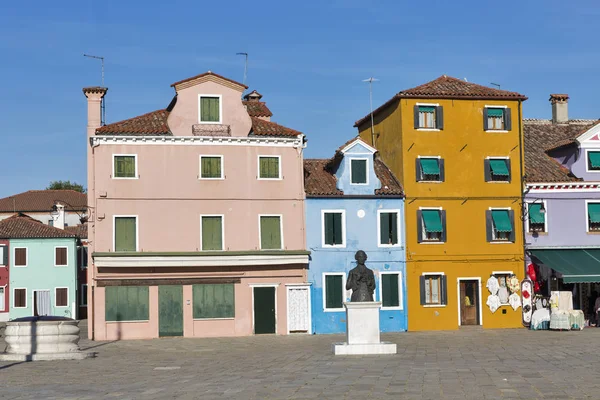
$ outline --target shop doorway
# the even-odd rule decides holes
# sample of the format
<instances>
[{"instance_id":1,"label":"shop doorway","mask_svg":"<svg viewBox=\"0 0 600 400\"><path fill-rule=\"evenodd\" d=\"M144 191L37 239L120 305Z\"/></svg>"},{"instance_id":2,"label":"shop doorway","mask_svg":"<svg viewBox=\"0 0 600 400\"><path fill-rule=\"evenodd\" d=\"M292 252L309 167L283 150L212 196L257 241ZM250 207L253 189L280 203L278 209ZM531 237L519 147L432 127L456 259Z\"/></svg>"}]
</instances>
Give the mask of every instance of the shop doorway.
<instances>
[{"instance_id":1,"label":"shop doorway","mask_svg":"<svg viewBox=\"0 0 600 400\"><path fill-rule=\"evenodd\" d=\"M258 287L253 287L253 304L254 334L272 334L276 333L276 296L275 298L276 288L273 286L264 287L260 286Z\"/></svg>"},{"instance_id":2,"label":"shop doorway","mask_svg":"<svg viewBox=\"0 0 600 400\"><path fill-rule=\"evenodd\" d=\"M158 287L159 291L159 337L183 336L183 287L180 285L162 285Z\"/></svg>"},{"instance_id":3,"label":"shop doorway","mask_svg":"<svg viewBox=\"0 0 600 400\"><path fill-rule=\"evenodd\" d=\"M481 289L480 278L458 278L459 312L459 326L476 326L481 325Z\"/></svg>"}]
</instances>

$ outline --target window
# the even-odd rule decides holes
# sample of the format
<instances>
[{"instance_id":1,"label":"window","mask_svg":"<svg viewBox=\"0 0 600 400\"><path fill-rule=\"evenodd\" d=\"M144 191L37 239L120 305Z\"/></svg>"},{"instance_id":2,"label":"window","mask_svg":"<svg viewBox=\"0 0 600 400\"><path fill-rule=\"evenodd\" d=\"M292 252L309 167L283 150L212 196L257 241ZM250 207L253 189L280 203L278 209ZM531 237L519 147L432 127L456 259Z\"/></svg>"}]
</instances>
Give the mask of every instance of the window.
<instances>
[{"instance_id":1,"label":"window","mask_svg":"<svg viewBox=\"0 0 600 400\"><path fill-rule=\"evenodd\" d=\"M600 171L600 151L588 151L587 154L587 171Z\"/></svg>"},{"instance_id":2,"label":"window","mask_svg":"<svg viewBox=\"0 0 600 400\"><path fill-rule=\"evenodd\" d=\"M600 203L587 203L587 210L588 232L600 232Z\"/></svg>"},{"instance_id":3,"label":"window","mask_svg":"<svg viewBox=\"0 0 600 400\"><path fill-rule=\"evenodd\" d=\"M275 249L282 249L283 245L282 235L281 216L259 216L260 224L260 245L262 250Z\"/></svg>"},{"instance_id":4,"label":"window","mask_svg":"<svg viewBox=\"0 0 600 400\"><path fill-rule=\"evenodd\" d=\"M528 232L532 233L541 232L546 232L546 209L544 203L527 203L528 221Z\"/></svg>"},{"instance_id":5,"label":"window","mask_svg":"<svg viewBox=\"0 0 600 400\"><path fill-rule=\"evenodd\" d=\"M27 298L26 293L27 295L27 289L23 288L19 289L14 289L13 292L13 307L16 308L26 308L27 306Z\"/></svg>"},{"instance_id":6,"label":"window","mask_svg":"<svg viewBox=\"0 0 600 400\"><path fill-rule=\"evenodd\" d=\"M402 293L401 274L398 272L380 272L380 298L382 302L382 308L397 309L402 309Z\"/></svg>"},{"instance_id":7,"label":"window","mask_svg":"<svg viewBox=\"0 0 600 400\"><path fill-rule=\"evenodd\" d=\"M27 265L27 259L28 253L27 248L15 248L14 251L14 265L17 267L26 267Z\"/></svg>"},{"instance_id":8,"label":"window","mask_svg":"<svg viewBox=\"0 0 600 400\"><path fill-rule=\"evenodd\" d=\"M324 311L344 311L343 301L344 303L345 279L345 273L323 273L323 305Z\"/></svg>"},{"instance_id":9,"label":"window","mask_svg":"<svg viewBox=\"0 0 600 400\"><path fill-rule=\"evenodd\" d=\"M203 179L224 179L222 166L223 162L223 156L200 156L200 165L201 163L200 178Z\"/></svg>"},{"instance_id":10,"label":"window","mask_svg":"<svg viewBox=\"0 0 600 400\"><path fill-rule=\"evenodd\" d=\"M52 227L54 226L54 219L49 219L48 221L48 225Z\"/></svg>"},{"instance_id":11,"label":"window","mask_svg":"<svg viewBox=\"0 0 600 400\"><path fill-rule=\"evenodd\" d=\"M88 285L86 284L81 284L80 297L80 306L87 306L87 293Z\"/></svg>"},{"instance_id":12,"label":"window","mask_svg":"<svg viewBox=\"0 0 600 400\"><path fill-rule=\"evenodd\" d=\"M122 179L137 179L137 155L113 155L113 178Z\"/></svg>"},{"instance_id":13,"label":"window","mask_svg":"<svg viewBox=\"0 0 600 400\"><path fill-rule=\"evenodd\" d=\"M81 269L86 269L88 265L88 249L85 245L80 247L79 246L77 250L78 254L78 264Z\"/></svg>"},{"instance_id":14,"label":"window","mask_svg":"<svg viewBox=\"0 0 600 400\"><path fill-rule=\"evenodd\" d=\"M495 210L491 209L486 211L486 216L487 242L515 242L515 233L513 228L514 214L513 210L499 209Z\"/></svg>"},{"instance_id":15,"label":"window","mask_svg":"<svg viewBox=\"0 0 600 400\"><path fill-rule=\"evenodd\" d=\"M416 171L417 175L416 178L417 182L440 182L444 181L444 160L438 157L418 157L416 160Z\"/></svg>"},{"instance_id":16,"label":"window","mask_svg":"<svg viewBox=\"0 0 600 400\"><path fill-rule=\"evenodd\" d=\"M3 267L8 266L8 250L7 246L3 245L0 245L0 267Z\"/></svg>"},{"instance_id":17,"label":"window","mask_svg":"<svg viewBox=\"0 0 600 400\"><path fill-rule=\"evenodd\" d=\"M280 171L280 156L259 156L259 179L280 179L281 176Z\"/></svg>"},{"instance_id":18,"label":"window","mask_svg":"<svg viewBox=\"0 0 600 400\"><path fill-rule=\"evenodd\" d=\"M445 275L436 273L425 274L420 277L420 301L421 305L432 306L441 306L447 304L446 277Z\"/></svg>"},{"instance_id":19,"label":"window","mask_svg":"<svg viewBox=\"0 0 600 400\"><path fill-rule=\"evenodd\" d=\"M398 232L399 222L399 211L394 211L378 210L378 225L379 229L378 234L378 243L379 247L394 246L399 244Z\"/></svg>"},{"instance_id":20,"label":"window","mask_svg":"<svg viewBox=\"0 0 600 400\"><path fill-rule=\"evenodd\" d=\"M351 177L351 184L368 184L368 159L351 159L350 161L351 169L350 173Z\"/></svg>"},{"instance_id":21,"label":"window","mask_svg":"<svg viewBox=\"0 0 600 400\"><path fill-rule=\"evenodd\" d=\"M504 158L487 158L484 160L485 182L511 182L510 165L510 159Z\"/></svg>"},{"instance_id":22,"label":"window","mask_svg":"<svg viewBox=\"0 0 600 400\"><path fill-rule=\"evenodd\" d=\"M201 216L201 250L205 251L210 250L223 250L223 216L212 215L210 216Z\"/></svg>"},{"instance_id":23,"label":"window","mask_svg":"<svg viewBox=\"0 0 600 400\"><path fill-rule=\"evenodd\" d=\"M322 210L323 241L322 246L332 246L345 247L345 210L328 210L330 211Z\"/></svg>"},{"instance_id":24,"label":"window","mask_svg":"<svg viewBox=\"0 0 600 400\"><path fill-rule=\"evenodd\" d=\"M149 318L149 286L109 286L105 288L105 319L108 322L123 321L147 321Z\"/></svg>"},{"instance_id":25,"label":"window","mask_svg":"<svg viewBox=\"0 0 600 400\"><path fill-rule=\"evenodd\" d=\"M511 112L510 108L502 107L488 107L486 106L483 111L484 127L484 131L511 131Z\"/></svg>"},{"instance_id":26,"label":"window","mask_svg":"<svg viewBox=\"0 0 600 400\"><path fill-rule=\"evenodd\" d=\"M68 288L55 288L55 307L67 307L68 305Z\"/></svg>"},{"instance_id":27,"label":"window","mask_svg":"<svg viewBox=\"0 0 600 400\"><path fill-rule=\"evenodd\" d=\"M0 311L4 311L6 310L5 303L5 286L1 286L0 289Z\"/></svg>"},{"instance_id":28,"label":"window","mask_svg":"<svg viewBox=\"0 0 600 400\"><path fill-rule=\"evenodd\" d=\"M221 96L217 95L209 96L211 95L199 95L199 123L214 123L221 124Z\"/></svg>"},{"instance_id":29,"label":"window","mask_svg":"<svg viewBox=\"0 0 600 400\"><path fill-rule=\"evenodd\" d=\"M55 266L65 266L68 264L67 255L67 247L55 247Z\"/></svg>"},{"instance_id":30,"label":"window","mask_svg":"<svg viewBox=\"0 0 600 400\"><path fill-rule=\"evenodd\" d=\"M497 278L499 285L499 290L498 295L501 301L500 304L503 305L509 305L508 298L511 293L509 286L509 279L514 275L512 271L504 271L502 272L493 272L492 275Z\"/></svg>"},{"instance_id":31,"label":"window","mask_svg":"<svg viewBox=\"0 0 600 400\"><path fill-rule=\"evenodd\" d=\"M414 108L414 129L443 129L443 108L435 104L420 104L422 105L417 104Z\"/></svg>"},{"instance_id":32,"label":"window","mask_svg":"<svg viewBox=\"0 0 600 400\"><path fill-rule=\"evenodd\" d=\"M114 216L114 231L115 251L137 251L137 217L133 216Z\"/></svg>"},{"instance_id":33,"label":"window","mask_svg":"<svg viewBox=\"0 0 600 400\"><path fill-rule=\"evenodd\" d=\"M224 318L235 318L235 295L234 284L229 283L227 284L203 284L193 285L193 319L199 319Z\"/></svg>"},{"instance_id":34,"label":"window","mask_svg":"<svg viewBox=\"0 0 600 400\"><path fill-rule=\"evenodd\" d=\"M442 243L446 241L446 214L445 210L437 209L421 209L417 211L418 239L420 243L434 242Z\"/></svg>"}]
</instances>

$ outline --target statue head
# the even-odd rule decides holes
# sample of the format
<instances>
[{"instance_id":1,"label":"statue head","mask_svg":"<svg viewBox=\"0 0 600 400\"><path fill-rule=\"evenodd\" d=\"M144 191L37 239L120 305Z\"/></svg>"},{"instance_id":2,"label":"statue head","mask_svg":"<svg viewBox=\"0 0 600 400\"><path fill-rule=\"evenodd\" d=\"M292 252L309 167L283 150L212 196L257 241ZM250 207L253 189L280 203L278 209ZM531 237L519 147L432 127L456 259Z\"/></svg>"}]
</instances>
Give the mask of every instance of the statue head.
<instances>
[{"instance_id":1,"label":"statue head","mask_svg":"<svg viewBox=\"0 0 600 400\"><path fill-rule=\"evenodd\" d=\"M364 265L367 259L367 255L366 254L363 250L360 250L355 253L355 260L356 260L358 265Z\"/></svg>"}]
</instances>

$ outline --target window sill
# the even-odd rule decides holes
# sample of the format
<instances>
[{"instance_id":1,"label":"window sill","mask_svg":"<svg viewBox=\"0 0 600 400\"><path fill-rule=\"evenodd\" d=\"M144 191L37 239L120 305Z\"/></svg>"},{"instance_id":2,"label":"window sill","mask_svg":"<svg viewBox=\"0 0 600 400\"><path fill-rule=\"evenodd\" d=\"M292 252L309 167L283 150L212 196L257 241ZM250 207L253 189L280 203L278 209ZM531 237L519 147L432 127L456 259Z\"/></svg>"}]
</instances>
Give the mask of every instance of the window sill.
<instances>
[{"instance_id":1,"label":"window sill","mask_svg":"<svg viewBox=\"0 0 600 400\"><path fill-rule=\"evenodd\" d=\"M515 242L511 241L492 241L488 243L492 244L515 244Z\"/></svg>"},{"instance_id":2,"label":"window sill","mask_svg":"<svg viewBox=\"0 0 600 400\"><path fill-rule=\"evenodd\" d=\"M486 133L507 133L511 131L505 130L485 130Z\"/></svg>"},{"instance_id":3,"label":"window sill","mask_svg":"<svg viewBox=\"0 0 600 400\"><path fill-rule=\"evenodd\" d=\"M334 245L322 244L322 248L326 249L333 248L346 248L346 246L345 244L339 245Z\"/></svg>"},{"instance_id":4,"label":"window sill","mask_svg":"<svg viewBox=\"0 0 600 400\"><path fill-rule=\"evenodd\" d=\"M510 181L495 181L489 180L491 181L486 181L486 183L499 184L507 184L512 182Z\"/></svg>"},{"instance_id":5,"label":"window sill","mask_svg":"<svg viewBox=\"0 0 600 400\"><path fill-rule=\"evenodd\" d=\"M198 180L207 180L211 181L220 180L225 180L225 178L224 177L216 178L209 178L199 177Z\"/></svg>"},{"instance_id":6,"label":"window sill","mask_svg":"<svg viewBox=\"0 0 600 400\"><path fill-rule=\"evenodd\" d=\"M218 125L222 125L222 121L220 120L218 121L198 121L198 124L207 124Z\"/></svg>"},{"instance_id":7,"label":"window sill","mask_svg":"<svg viewBox=\"0 0 600 400\"><path fill-rule=\"evenodd\" d=\"M416 182L419 183L431 183L438 184L443 183L445 182L440 180L436 181L432 181L420 180Z\"/></svg>"},{"instance_id":8,"label":"window sill","mask_svg":"<svg viewBox=\"0 0 600 400\"><path fill-rule=\"evenodd\" d=\"M68 265L54 265L54 267L68 267Z\"/></svg>"},{"instance_id":9,"label":"window sill","mask_svg":"<svg viewBox=\"0 0 600 400\"><path fill-rule=\"evenodd\" d=\"M421 244L433 244L435 245L444 244L447 242L439 241L422 241L418 243Z\"/></svg>"},{"instance_id":10,"label":"window sill","mask_svg":"<svg viewBox=\"0 0 600 400\"><path fill-rule=\"evenodd\" d=\"M14 309L27 309L28 307L27 306L21 307L13 306Z\"/></svg>"},{"instance_id":11,"label":"window sill","mask_svg":"<svg viewBox=\"0 0 600 400\"><path fill-rule=\"evenodd\" d=\"M543 232L534 231L530 231L526 233L531 236L537 235L535 236L547 236L548 234L549 233L545 231Z\"/></svg>"},{"instance_id":12,"label":"window sill","mask_svg":"<svg viewBox=\"0 0 600 400\"><path fill-rule=\"evenodd\" d=\"M28 266L26 265L14 265L14 268L25 268Z\"/></svg>"},{"instance_id":13,"label":"window sill","mask_svg":"<svg viewBox=\"0 0 600 400\"><path fill-rule=\"evenodd\" d=\"M150 321L148 320L126 320L122 321L104 321L107 323L111 324L130 323L147 323Z\"/></svg>"},{"instance_id":14,"label":"window sill","mask_svg":"<svg viewBox=\"0 0 600 400\"><path fill-rule=\"evenodd\" d=\"M378 244L378 248L401 248L404 247L400 244L386 245L382 244Z\"/></svg>"},{"instance_id":15,"label":"window sill","mask_svg":"<svg viewBox=\"0 0 600 400\"><path fill-rule=\"evenodd\" d=\"M445 308L446 306L447 305L435 304L428 304L426 305L422 305L422 307L429 308Z\"/></svg>"},{"instance_id":16,"label":"window sill","mask_svg":"<svg viewBox=\"0 0 600 400\"><path fill-rule=\"evenodd\" d=\"M205 321L222 320L235 320L235 317L226 317L220 318L216 317L214 318L193 318L193 321Z\"/></svg>"},{"instance_id":17,"label":"window sill","mask_svg":"<svg viewBox=\"0 0 600 400\"><path fill-rule=\"evenodd\" d=\"M53 307L58 308L68 308L69 306L68 305L64 306L60 306L56 305Z\"/></svg>"},{"instance_id":18,"label":"window sill","mask_svg":"<svg viewBox=\"0 0 600 400\"><path fill-rule=\"evenodd\" d=\"M352 183L351 181L350 185L353 186L368 186L369 184L368 182L364 183Z\"/></svg>"},{"instance_id":19,"label":"window sill","mask_svg":"<svg viewBox=\"0 0 600 400\"><path fill-rule=\"evenodd\" d=\"M340 308L342 309L323 309L323 312L344 312L347 310L344 308Z\"/></svg>"},{"instance_id":20,"label":"window sill","mask_svg":"<svg viewBox=\"0 0 600 400\"><path fill-rule=\"evenodd\" d=\"M281 178L262 178L258 177L257 180L266 181L280 181L283 179Z\"/></svg>"},{"instance_id":21,"label":"window sill","mask_svg":"<svg viewBox=\"0 0 600 400\"><path fill-rule=\"evenodd\" d=\"M402 311L404 310L403 307L381 307L380 310L383 311Z\"/></svg>"},{"instance_id":22,"label":"window sill","mask_svg":"<svg viewBox=\"0 0 600 400\"><path fill-rule=\"evenodd\" d=\"M600 235L600 231L588 231L587 234L594 235Z\"/></svg>"},{"instance_id":23,"label":"window sill","mask_svg":"<svg viewBox=\"0 0 600 400\"><path fill-rule=\"evenodd\" d=\"M139 179L139 175L138 177L112 177L113 180L137 180Z\"/></svg>"},{"instance_id":24,"label":"window sill","mask_svg":"<svg viewBox=\"0 0 600 400\"><path fill-rule=\"evenodd\" d=\"M441 129L433 128L418 128L415 130L419 131L432 132L437 132L441 131Z\"/></svg>"}]
</instances>

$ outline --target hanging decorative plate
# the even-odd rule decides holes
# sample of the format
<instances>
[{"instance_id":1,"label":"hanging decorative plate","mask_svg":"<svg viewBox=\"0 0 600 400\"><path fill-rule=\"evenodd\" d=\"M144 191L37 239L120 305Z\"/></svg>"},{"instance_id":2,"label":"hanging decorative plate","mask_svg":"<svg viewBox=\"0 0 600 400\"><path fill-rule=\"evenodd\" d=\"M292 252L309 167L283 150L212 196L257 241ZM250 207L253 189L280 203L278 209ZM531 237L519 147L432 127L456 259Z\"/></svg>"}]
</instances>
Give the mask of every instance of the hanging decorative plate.
<instances>
[{"instance_id":1,"label":"hanging decorative plate","mask_svg":"<svg viewBox=\"0 0 600 400\"><path fill-rule=\"evenodd\" d=\"M512 275L508 280L507 285L508 283L508 287L511 293L516 293L519 291L520 285L519 279L518 279L516 275Z\"/></svg>"},{"instance_id":2,"label":"hanging decorative plate","mask_svg":"<svg viewBox=\"0 0 600 400\"><path fill-rule=\"evenodd\" d=\"M521 287L522 317L522 323L525 327L529 327L531 323L532 313L532 296L533 292L532 281L528 279L524 279L521 283Z\"/></svg>"}]
</instances>

